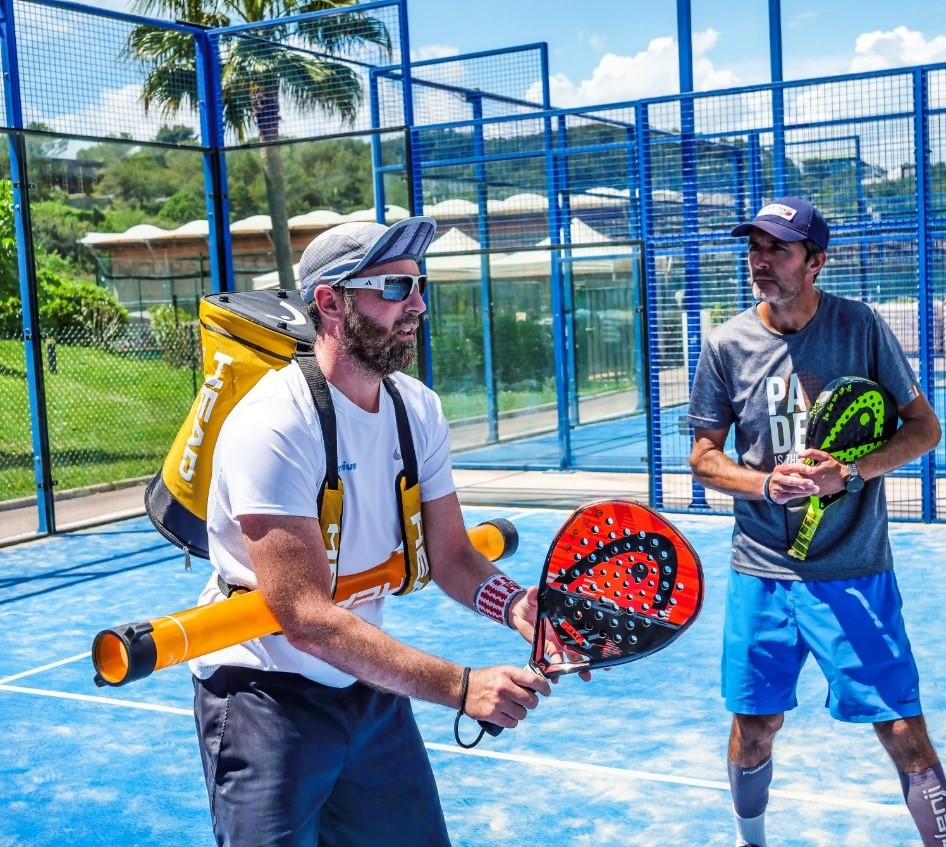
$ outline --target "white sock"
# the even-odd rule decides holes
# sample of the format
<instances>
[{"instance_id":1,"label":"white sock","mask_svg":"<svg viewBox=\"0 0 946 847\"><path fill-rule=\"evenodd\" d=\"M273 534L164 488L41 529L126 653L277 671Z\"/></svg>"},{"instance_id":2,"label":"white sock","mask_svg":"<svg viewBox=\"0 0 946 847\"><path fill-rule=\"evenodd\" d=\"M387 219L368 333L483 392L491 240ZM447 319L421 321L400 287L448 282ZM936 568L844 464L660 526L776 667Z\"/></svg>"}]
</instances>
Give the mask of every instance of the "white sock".
<instances>
[{"instance_id":1,"label":"white sock","mask_svg":"<svg viewBox=\"0 0 946 847\"><path fill-rule=\"evenodd\" d=\"M744 818L734 815L736 820L737 836L736 843L737 847L746 847L746 845L754 845L754 847L767 847L765 835L764 818L764 813L754 818Z\"/></svg>"}]
</instances>

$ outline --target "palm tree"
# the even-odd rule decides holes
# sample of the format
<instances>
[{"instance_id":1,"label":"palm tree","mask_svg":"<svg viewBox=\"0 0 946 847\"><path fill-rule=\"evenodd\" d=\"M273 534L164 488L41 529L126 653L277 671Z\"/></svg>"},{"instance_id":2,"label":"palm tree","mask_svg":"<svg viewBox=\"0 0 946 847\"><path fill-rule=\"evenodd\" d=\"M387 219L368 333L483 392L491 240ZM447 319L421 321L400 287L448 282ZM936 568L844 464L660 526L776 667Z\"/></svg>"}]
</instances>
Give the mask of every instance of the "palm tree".
<instances>
[{"instance_id":1,"label":"palm tree","mask_svg":"<svg viewBox=\"0 0 946 847\"><path fill-rule=\"evenodd\" d=\"M242 144L251 139L254 128L259 141L277 265L281 288L295 287L280 146L272 143L280 138L281 106L286 102L299 109L316 108L351 125L357 115L363 98L362 81L349 64L337 58L341 51L358 45L375 45L390 56L391 42L385 23L360 12L352 11L279 26L280 18L356 5L357 0L134 0L136 13L161 16L207 28L223 27L242 22L270 22L275 24L229 40L225 54L220 56L223 118ZM194 40L189 34L141 24L130 33L125 50L126 57L146 62L150 66L141 97L146 110L157 104L168 118L186 104L197 109L198 95Z\"/></svg>"}]
</instances>

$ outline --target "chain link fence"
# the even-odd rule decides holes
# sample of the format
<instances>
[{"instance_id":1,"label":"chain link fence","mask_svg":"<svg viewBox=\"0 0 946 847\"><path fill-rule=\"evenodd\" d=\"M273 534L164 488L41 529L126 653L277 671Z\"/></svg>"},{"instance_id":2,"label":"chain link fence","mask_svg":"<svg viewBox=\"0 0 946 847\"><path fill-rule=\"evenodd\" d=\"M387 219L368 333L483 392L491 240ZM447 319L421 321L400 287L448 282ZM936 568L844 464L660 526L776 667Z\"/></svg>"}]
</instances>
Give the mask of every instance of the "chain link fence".
<instances>
[{"instance_id":1,"label":"chain link fence","mask_svg":"<svg viewBox=\"0 0 946 847\"><path fill-rule=\"evenodd\" d=\"M153 329L130 324L96 338L78 331L42 338L43 378L55 497L62 497L151 478L160 465L203 380L198 325L167 308L158 314ZM0 502L25 505L35 500L34 464L27 385L22 338L0 338L0 404L6 411L0 418Z\"/></svg>"}]
</instances>

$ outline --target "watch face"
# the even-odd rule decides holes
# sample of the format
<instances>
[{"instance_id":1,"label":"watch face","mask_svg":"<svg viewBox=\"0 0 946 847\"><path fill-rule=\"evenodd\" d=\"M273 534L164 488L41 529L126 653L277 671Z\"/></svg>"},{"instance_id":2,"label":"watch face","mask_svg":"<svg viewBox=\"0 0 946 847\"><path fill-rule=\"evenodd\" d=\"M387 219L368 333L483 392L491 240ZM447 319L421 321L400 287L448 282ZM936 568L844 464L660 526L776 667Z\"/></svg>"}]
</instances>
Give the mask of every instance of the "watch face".
<instances>
[{"instance_id":1,"label":"watch face","mask_svg":"<svg viewBox=\"0 0 946 847\"><path fill-rule=\"evenodd\" d=\"M845 485L846 492L851 493L855 493L861 491L864 486L864 481L861 476L852 474L848 479Z\"/></svg>"}]
</instances>

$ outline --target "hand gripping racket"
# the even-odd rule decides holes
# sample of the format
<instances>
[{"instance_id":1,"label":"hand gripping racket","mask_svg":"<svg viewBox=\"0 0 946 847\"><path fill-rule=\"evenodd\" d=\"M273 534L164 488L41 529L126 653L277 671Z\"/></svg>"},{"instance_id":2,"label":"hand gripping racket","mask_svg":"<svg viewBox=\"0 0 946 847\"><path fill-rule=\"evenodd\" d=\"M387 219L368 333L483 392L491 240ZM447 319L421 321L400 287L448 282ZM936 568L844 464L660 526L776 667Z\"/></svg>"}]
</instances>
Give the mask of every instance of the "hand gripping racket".
<instances>
[{"instance_id":1,"label":"hand gripping racket","mask_svg":"<svg viewBox=\"0 0 946 847\"><path fill-rule=\"evenodd\" d=\"M839 461L848 463L864 456L886 443L897 429L898 413L895 402L888 392L877 383L863 377L842 377L828 384L816 399L811 408L806 431L806 445L826 451ZM810 497L808 507L795 539L787 554L803 561L807 556L810 543L827 507L838 500L848 492L842 491L823 497L814 495ZM814 460L805 459L806 464L815 465Z\"/></svg>"},{"instance_id":2,"label":"hand gripping racket","mask_svg":"<svg viewBox=\"0 0 946 847\"><path fill-rule=\"evenodd\" d=\"M538 606L530 666L536 673L549 677L623 664L641 659L671 644L691 625L700 612L703 598L703 575L699 557L684 536L657 512L635 501L609 500L586 504L575 511L557 533L548 552L539 585ZM483 730L494 736L502 732L502 727L480 720ZM560 645L563 658L548 656L549 643ZM462 747L475 747L483 733L471 744L460 741L455 723L455 738Z\"/></svg>"}]
</instances>

